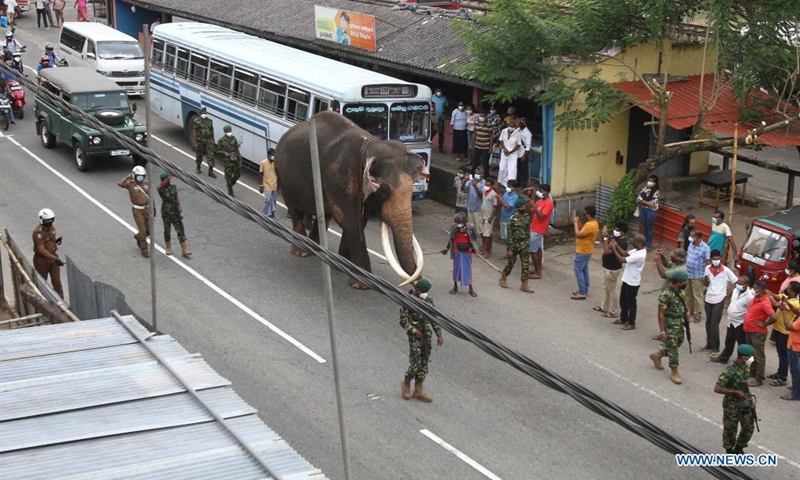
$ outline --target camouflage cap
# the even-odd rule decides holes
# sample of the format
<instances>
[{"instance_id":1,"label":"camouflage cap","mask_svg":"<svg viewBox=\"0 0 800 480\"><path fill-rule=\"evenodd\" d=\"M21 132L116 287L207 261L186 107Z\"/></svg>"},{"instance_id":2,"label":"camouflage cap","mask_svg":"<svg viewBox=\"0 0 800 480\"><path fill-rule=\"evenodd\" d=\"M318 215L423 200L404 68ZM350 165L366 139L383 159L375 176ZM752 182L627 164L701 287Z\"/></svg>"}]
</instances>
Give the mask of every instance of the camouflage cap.
<instances>
[{"instance_id":1,"label":"camouflage cap","mask_svg":"<svg viewBox=\"0 0 800 480\"><path fill-rule=\"evenodd\" d=\"M753 356L754 354L754 347L748 344L740 344L738 347L737 351L740 356Z\"/></svg>"},{"instance_id":2,"label":"camouflage cap","mask_svg":"<svg viewBox=\"0 0 800 480\"><path fill-rule=\"evenodd\" d=\"M429 291L432 287L431 282L428 280L423 278L419 280L418 280L416 284L416 288L422 293L425 293Z\"/></svg>"},{"instance_id":3,"label":"camouflage cap","mask_svg":"<svg viewBox=\"0 0 800 480\"><path fill-rule=\"evenodd\" d=\"M201 115L203 113L207 113L207 108L205 107L201 107L200 110Z\"/></svg>"},{"instance_id":4,"label":"camouflage cap","mask_svg":"<svg viewBox=\"0 0 800 480\"><path fill-rule=\"evenodd\" d=\"M520 208L526 205L526 203L525 199L521 198L518 198L515 202L513 207Z\"/></svg>"},{"instance_id":5,"label":"camouflage cap","mask_svg":"<svg viewBox=\"0 0 800 480\"><path fill-rule=\"evenodd\" d=\"M159 176L160 179L162 180L166 179L169 175L169 173L165 171L162 171Z\"/></svg>"},{"instance_id":6,"label":"camouflage cap","mask_svg":"<svg viewBox=\"0 0 800 480\"><path fill-rule=\"evenodd\" d=\"M232 131L232 127L228 124L223 127L223 131Z\"/></svg>"},{"instance_id":7,"label":"camouflage cap","mask_svg":"<svg viewBox=\"0 0 800 480\"><path fill-rule=\"evenodd\" d=\"M685 261L687 257L687 255L686 251L681 248L677 248L679 249L674 249L671 253L672 257L678 260Z\"/></svg>"},{"instance_id":8,"label":"camouflage cap","mask_svg":"<svg viewBox=\"0 0 800 480\"><path fill-rule=\"evenodd\" d=\"M687 272L680 270L674 272L671 276L671 281L674 282L685 282L689 279L688 278Z\"/></svg>"}]
</instances>

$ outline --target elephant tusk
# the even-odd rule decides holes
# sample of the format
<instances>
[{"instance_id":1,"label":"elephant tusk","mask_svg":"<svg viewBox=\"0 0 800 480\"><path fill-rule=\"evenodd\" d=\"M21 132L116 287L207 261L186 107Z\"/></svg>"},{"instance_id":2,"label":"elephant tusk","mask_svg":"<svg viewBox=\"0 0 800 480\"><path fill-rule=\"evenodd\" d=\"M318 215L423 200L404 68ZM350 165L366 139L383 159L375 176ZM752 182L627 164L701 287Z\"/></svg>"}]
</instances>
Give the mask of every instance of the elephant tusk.
<instances>
[{"instance_id":1,"label":"elephant tusk","mask_svg":"<svg viewBox=\"0 0 800 480\"><path fill-rule=\"evenodd\" d=\"M398 275L402 278L408 279L407 281L411 280L407 273L401 268L397 259L396 258L389 242L389 227L385 222L381 222L381 228L382 244L384 249L384 253L390 266L395 272Z\"/></svg>"},{"instance_id":2,"label":"elephant tusk","mask_svg":"<svg viewBox=\"0 0 800 480\"><path fill-rule=\"evenodd\" d=\"M401 287L418 280L421 276L422 271L424 267L424 255L420 246L415 236L412 235L413 244L415 257L415 261L417 265L417 267L415 271L410 278L399 285Z\"/></svg>"}]
</instances>

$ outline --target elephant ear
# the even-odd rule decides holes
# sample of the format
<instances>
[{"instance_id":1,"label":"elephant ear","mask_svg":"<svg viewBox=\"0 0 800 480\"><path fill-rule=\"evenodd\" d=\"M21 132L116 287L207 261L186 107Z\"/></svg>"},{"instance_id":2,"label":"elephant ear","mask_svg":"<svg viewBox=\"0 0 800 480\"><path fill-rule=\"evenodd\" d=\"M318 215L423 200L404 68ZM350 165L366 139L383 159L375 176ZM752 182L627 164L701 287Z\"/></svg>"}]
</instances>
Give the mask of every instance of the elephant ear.
<instances>
[{"instance_id":1,"label":"elephant ear","mask_svg":"<svg viewBox=\"0 0 800 480\"><path fill-rule=\"evenodd\" d=\"M375 161L375 157L369 157L364 168L362 181L363 195L364 201L372 194L378 190L380 186L376 178L371 175L370 171L371 167L374 161Z\"/></svg>"}]
</instances>

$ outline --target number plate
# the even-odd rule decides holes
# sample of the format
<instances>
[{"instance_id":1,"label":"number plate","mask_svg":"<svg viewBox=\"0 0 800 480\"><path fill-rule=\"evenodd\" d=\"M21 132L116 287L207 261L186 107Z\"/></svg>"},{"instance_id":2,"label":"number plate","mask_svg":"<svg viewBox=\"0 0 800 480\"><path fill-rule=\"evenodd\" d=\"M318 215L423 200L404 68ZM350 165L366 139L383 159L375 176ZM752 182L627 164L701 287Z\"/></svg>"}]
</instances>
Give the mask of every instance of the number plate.
<instances>
[{"instance_id":1,"label":"number plate","mask_svg":"<svg viewBox=\"0 0 800 480\"><path fill-rule=\"evenodd\" d=\"M114 150L110 152L111 157L112 156L126 156L130 154L130 151L128 150Z\"/></svg>"},{"instance_id":2,"label":"number plate","mask_svg":"<svg viewBox=\"0 0 800 480\"><path fill-rule=\"evenodd\" d=\"M763 266L766 264L766 260L762 258L758 257L746 252L745 251L742 255L742 259L749 261L758 265Z\"/></svg>"}]
</instances>

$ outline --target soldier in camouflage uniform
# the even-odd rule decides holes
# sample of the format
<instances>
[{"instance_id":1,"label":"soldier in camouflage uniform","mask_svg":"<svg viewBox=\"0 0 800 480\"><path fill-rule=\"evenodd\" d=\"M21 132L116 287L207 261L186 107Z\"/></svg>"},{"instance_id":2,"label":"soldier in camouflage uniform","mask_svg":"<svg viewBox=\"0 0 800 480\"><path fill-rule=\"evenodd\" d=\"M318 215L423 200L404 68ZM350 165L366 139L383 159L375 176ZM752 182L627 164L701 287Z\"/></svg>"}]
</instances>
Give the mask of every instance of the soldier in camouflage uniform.
<instances>
[{"instance_id":1,"label":"soldier in camouflage uniform","mask_svg":"<svg viewBox=\"0 0 800 480\"><path fill-rule=\"evenodd\" d=\"M528 254L530 243L530 225L532 220L532 216L524 199L520 198L515 203L516 211L509 219L507 229L507 239L508 249L511 253L508 259L507 264L502 273L499 283L502 288L507 288L507 279L516 264L517 256L520 256L522 269L521 276L521 283L520 290L529 293L534 293L534 290L528 287L529 271L529 258Z\"/></svg>"},{"instance_id":2,"label":"soldier in camouflage uniform","mask_svg":"<svg viewBox=\"0 0 800 480\"><path fill-rule=\"evenodd\" d=\"M658 319L660 330L659 338L664 342L664 347L649 356L657 369L662 370L663 368L661 361L664 356L668 357L671 370L670 378L673 383L678 384L683 383L678 371L679 361L679 349L684 340L684 317L686 313L686 307L685 294L683 288L687 281L688 275L684 272L676 272L672 277L670 288L660 294L659 301Z\"/></svg>"},{"instance_id":3,"label":"soldier in camouflage uniform","mask_svg":"<svg viewBox=\"0 0 800 480\"><path fill-rule=\"evenodd\" d=\"M242 163L242 159L239 150L239 144L232 134L232 127L226 124L223 129L225 135L218 140L216 147L219 152L224 156L225 168L225 175L226 183L229 195L234 196L232 188L241 175L240 170Z\"/></svg>"},{"instance_id":4,"label":"soldier in camouflage uniform","mask_svg":"<svg viewBox=\"0 0 800 480\"><path fill-rule=\"evenodd\" d=\"M209 170L208 175L213 178L217 178L214 172L215 161L214 156L213 121L207 115L207 111L206 107L202 107L200 111L200 117L195 120L192 125L197 146L196 151L196 173L201 174L201 166L204 156L206 157Z\"/></svg>"},{"instance_id":5,"label":"soldier in camouflage uniform","mask_svg":"<svg viewBox=\"0 0 800 480\"><path fill-rule=\"evenodd\" d=\"M738 348L738 359L721 374L715 386L714 392L724 395L723 404L723 445L727 453L742 454L752 436L754 429L754 416L750 405L748 380L750 367L753 361L754 348L748 344L741 344ZM741 429L737 438L737 431L740 423Z\"/></svg>"},{"instance_id":6,"label":"soldier in camouflage uniform","mask_svg":"<svg viewBox=\"0 0 800 480\"><path fill-rule=\"evenodd\" d=\"M433 398L424 392L423 385L428 372L428 362L431 350L432 329L437 337L437 345L443 345L443 340L441 328L436 322L429 322L418 313L402 308L400 314L400 325L407 331L409 346L409 366L404 379L401 383L401 391L404 399L408 399L412 396L410 388L411 380L415 378L415 383L413 397L424 402L431 402ZM416 284L415 289L412 293L433 306L435 302L427 295L432 285L427 279L419 279Z\"/></svg>"},{"instance_id":7,"label":"soldier in camouflage uniform","mask_svg":"<svg viewBox=\"0 0 800 480\"><path fill-rule=\"evenodd\" d=\"M162 201L161 213L164 224L165 252L168 255L172 255L171 244L171 226L174 225L182 250L182 256L188 258L191 256L191 252L186 241L182 219L182 207L177 192L176 186L171 184L171 175L165 171L160 174L161 182L157 189L161 197Z\"/></svg>"}]
</instances>

